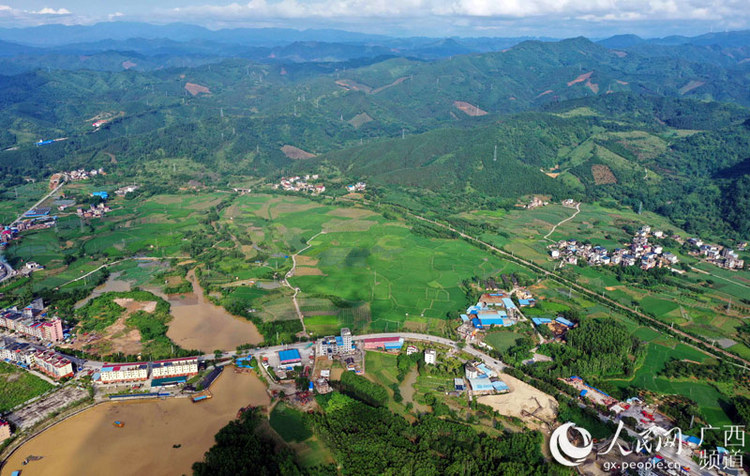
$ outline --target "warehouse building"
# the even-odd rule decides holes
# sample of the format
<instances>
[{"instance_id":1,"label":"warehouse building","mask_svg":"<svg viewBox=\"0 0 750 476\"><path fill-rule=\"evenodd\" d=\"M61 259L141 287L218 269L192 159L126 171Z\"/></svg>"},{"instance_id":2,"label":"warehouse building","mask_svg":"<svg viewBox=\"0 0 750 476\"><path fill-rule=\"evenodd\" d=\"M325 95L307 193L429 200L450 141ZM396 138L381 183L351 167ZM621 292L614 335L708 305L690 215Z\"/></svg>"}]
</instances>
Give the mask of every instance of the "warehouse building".
<instances>
[{"instance_id":1,"label":"warehouse building","mask_svg":"<svg viewBox=\"0 0 750 476\"><path fill-rule=\"evenodd\" d=\"M399 350L403 347L404 339L400 337L380 337L376 338L368 338L364 339L364 346L366 350L373 350L377 349L386 350Z\"/></svg>"},{"instance_id":2,"label":"warehouse building","mask_svg":"<svg viewBox=\"0 0 750 476\"><path fill-rule=\"evenodd\" d=\"M301 365L301 356L299 350L295 349L290 349L286 350L279 351L279 360L282 367L292 368L297 365Z\"/></svg>"}]
</instances>

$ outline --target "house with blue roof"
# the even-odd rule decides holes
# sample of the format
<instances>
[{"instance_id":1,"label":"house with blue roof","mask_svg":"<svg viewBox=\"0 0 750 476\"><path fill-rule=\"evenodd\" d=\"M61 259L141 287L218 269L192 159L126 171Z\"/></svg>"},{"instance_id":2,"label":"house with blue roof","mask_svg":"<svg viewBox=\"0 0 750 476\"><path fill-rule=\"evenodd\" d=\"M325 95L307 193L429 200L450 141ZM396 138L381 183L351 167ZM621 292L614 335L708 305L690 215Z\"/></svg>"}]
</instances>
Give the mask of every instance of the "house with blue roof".
<instances>
[{"instance_id":1,"label":"house with blue roof","mask_svg":"<svg viewBox=\"0 0 750 476\"><path fill-rule=\"evenodd\" d=\"M547 318L541 317L542 318L537 317L532 317L531 319L534 324L538 326L551 323L553 321L549 318Z\"/></svg>"},{"instance_id":2,"label":"house with blue roof","mask_svg":"<svg viewBox=\"0 0 750 476\"><path fill-rule=\"evenodd\" d=\"M477 393L478 392L493 392L494 388L491 381L487 378L468 378L469 384L473 392Z\"/></svg>"},{"instance_id":3,"label":"house with blue roof","mask_svg":"<svg viewBox=\"0 0 750 476\"><path fill-rule=\"evenodd\" d=\"M559 316L554 320L557 322L569 328L573 328L576 324L569 320L561 316Z\"/></svg>"}]
</instances>

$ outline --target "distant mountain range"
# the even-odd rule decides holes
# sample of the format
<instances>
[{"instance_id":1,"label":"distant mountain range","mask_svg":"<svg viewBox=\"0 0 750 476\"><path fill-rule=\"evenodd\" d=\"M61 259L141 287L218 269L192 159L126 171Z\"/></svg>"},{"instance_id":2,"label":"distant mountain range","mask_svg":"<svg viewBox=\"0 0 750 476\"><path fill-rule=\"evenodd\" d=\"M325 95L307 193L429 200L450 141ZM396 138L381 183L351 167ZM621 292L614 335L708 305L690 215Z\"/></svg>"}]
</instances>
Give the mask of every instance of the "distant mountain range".
<instances>
[{"instance_id":1,"label":"distant mountain range","mask_svg":"<svg viewBox=\"0 0 750 476\"><path fill-rule=\"evenodd\" d=\"M111 22L85 26L46 25L26 28L0 28L0 74L10 75L38 69L89 69L107 71L130 69L146 71L176 66L189 67L218 62L231 56L264 63L340 62L361 58L398 57L432 60L457 56L502 51L527 41L558 41L550 38L456 38L438 38L418 37L402 38L356 33L339 30L300 30L277 28L247 28L211 30L199 26L177 23L166 25L125 22ZM641 56L654 57L664 56L723 66L739 62L750 56L750 31L703 34L695 37L674 36L646 40L635 35L620 35L598 41L605 48L636 52Z\"/></svg>"},{"instance_id":2,"label":"distant mountain range","mask_svg":"<svg viewBox=\"0 0 750 476\"><path fill-rule=\"evenodd\" d=\"M100 31L95 27L74 27L66 37L76 43L37 46L5 40L0 49L0 178L42 177L59 169L108 165L114 155L122 173L165 158L186 158L207 173L275 178L282 173L324 171L396 191L405 189L435 206L474 207L477 203L506 204L530 193L608 199L661 212L692 233L705 229L738 236L750 235L750 158L750 49L747 32L652 40L623 35L596 42L581 37L557 41L506 39L348 37L351 41L322 41L333 32L299 32L282 42L278 30L264 30L266 44L221 41L226 33L179 25L148 27L143 30L171 33L173 38L98 38L80 32ZM299 162L282 151L287 144L316 156ZM38 140L62 137L69 139L43 147L34 145ZM250 37L261 38L257 30L230 30ZM123 36L123 24L108 24L117 35Z\"/></svg>"}]
</instances>

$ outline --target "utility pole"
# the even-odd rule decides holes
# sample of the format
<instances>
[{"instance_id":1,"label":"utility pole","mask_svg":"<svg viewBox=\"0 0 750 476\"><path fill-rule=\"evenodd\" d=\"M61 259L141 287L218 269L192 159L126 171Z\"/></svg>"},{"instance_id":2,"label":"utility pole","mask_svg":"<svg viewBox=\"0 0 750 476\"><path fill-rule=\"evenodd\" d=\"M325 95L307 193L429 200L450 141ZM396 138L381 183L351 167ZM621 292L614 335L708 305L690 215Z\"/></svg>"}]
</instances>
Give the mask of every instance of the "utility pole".
<instances>
[{"instance_id":1,"label":"utility pole","mask_svg":"<svg viewBox=\"0 0 750 476\"><path fill-rule=\"evenodd\" d=\"M494 148L493 161L495 161L496 163L497 157L497 145L495 145Z\"/></svg>"}]
</instances>

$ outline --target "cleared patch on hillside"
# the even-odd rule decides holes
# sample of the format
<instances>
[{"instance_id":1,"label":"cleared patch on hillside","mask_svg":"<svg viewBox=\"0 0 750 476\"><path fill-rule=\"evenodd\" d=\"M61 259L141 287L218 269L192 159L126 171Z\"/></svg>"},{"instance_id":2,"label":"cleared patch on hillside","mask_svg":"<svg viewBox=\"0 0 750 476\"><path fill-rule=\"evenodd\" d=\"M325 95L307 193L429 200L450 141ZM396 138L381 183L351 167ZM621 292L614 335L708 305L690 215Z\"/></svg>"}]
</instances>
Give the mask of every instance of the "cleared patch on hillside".
<instances>
[{"instance_id":1,"label":"cleared patch on hillside","mask_svg":"<svg viewBox=\"0 0 750 476\"><path fill-rule=\"evenodd\" d=\"M704 85L706 83L703 81L692 80L689 82L684 86L678 90L679 94L683 95L695 89Z\"/></svg>"},{"instance_id":2,"label":"cleared patch on hillside","mask_svg":"<svg viewBox=\"0 0 750 476\"><path fill-rule=\"evenodd\" d=\"M553 93L554 91L550 89L549 89L545 91L544 91L536 96L535 99L537 99L546 95Z\"/></svg>"},{"instance_id":3,"label":"cleared patch on hillside","mask_svg":"<svg viewBox=\"0 0 750 476\"><path fill-rule=\"evenodd\" d=\"M187 82L184 88L193 96L197 96L199 94L211 94L210 88L194 83Z\"/></svg>"},{"instance_id":4,"label":"cleared patch on hillside","mask_svg":"<svg viewBox=\"0 0 750 476\"><path fill-rule=\"evenodd\" d=\"M365 112L361 112L363 113L358 114L348 121L347 122L354 127L358 128L365 124L374 120L374 119Z\"/></svg>"},{"instance_id":5,"label":"cleared patch on hillside","mask_svg":"<svg viewBox=\"0 0 750 476\"><path fill-rule=\"evenodd\" d=\"M628 85L629 83L629 82L621 80L616 80L617 83L621 85Z\"/></svg>"},{"instance_id":6,"label":"cleared patch on hillside","mask_svg":"<svg viewBox=\"0 0 750 476\"><path fill-rule=\"evenodd\" d=\"M315 154L313 154L297 147L289 145L285 145L280 149L285 155L287 157L294 160L298 160L307 159L315 157Z\"/></svg>"},{"instance_id":7,"label":"cleared patch on hillside","mask_svg":"<svg viewBox=\"0 0 750 476\"><path fill-rule=\"evenodd\" d=\"M373 91L372 87L359 83L353 80L346 79L336 80L335 84L347 90L362 91L369 94Z\"/></svg>"},{"instance_id":8,"label":"cleared patch on hillside","mask_svg":"<svg viewBox=\"0 0 750 476\"><path fill-rule=\"evenodd\" d=\"M371 94L376 94L383 91L387 89L395 86L403 82L408 79L410 78L408 77L402 77L397 79L393 82L387 85L383 86L382 86L371 91Z\"/></svg>"},{"instance_id":9,"label":"cleared patch on hillside","mask_svg":"<svg viewBox=\"0 0 750 476\"><path fill-rule=\"evenodd\" d=\"M594 94L598 94L599 90L599 85L590 81L590 79L586 81L585 86L589 88Z\"/></svg>"},{"instance_id":10,"label":"cleared patch on hillside","mask_svg":"<svg viewBox=\"0 0 750 476\"><path fill-rule=\"evenodd\" d=\"M453 106L470 116L476 117L477 116L483 116L488 114L487 112L479 108L479 107L463 101L454 101Z\"/></svg>"},{"instance_id":11,"label":"cleared patch on hillside","mask_svg":"<svg viewBox=\"0 0 750 476\"><path fill-rule=\"evenodd\" d=\"M585 73L580 75L573 80L568 82L566 86L570 87L578 83L581 83L585 81L590 80L589 79L593 73L593 71L591 72Z\"/></svg>"},{"instance_id":12,"label":"cleared patch on hillside","mask_svg":"<svg viewBox=\"0 0 750 476\"><path fill-rule=\"evenodd\" d=\"M612 53L619 57L620 58L626 57L628 52L616 50L612 50Z\"/></svg>"},{"instance_id":13,"label":"cleared patch on hillside","mask_svg":"<svg viewBox=\"0 0 750 476\"><path fill-rule=\"evenodd\" d=\"M131 62L133 61L125 60L127 61L123 61L122 64L121 64L124 69L128 70L137 66L137 63Z\"/></svg>"},{"instance_id":14,"label":"cleared patch on hillside","mask_svg":"<svg viewBox=\"0 0 750 476\"><path fill-rule=\"evenodd\" d=\"M613 184L618 183L614 175L609 167L605 165L601 164L596 164L591 166L591 171L596 185Z\"/></svg>"}]
</instances>

